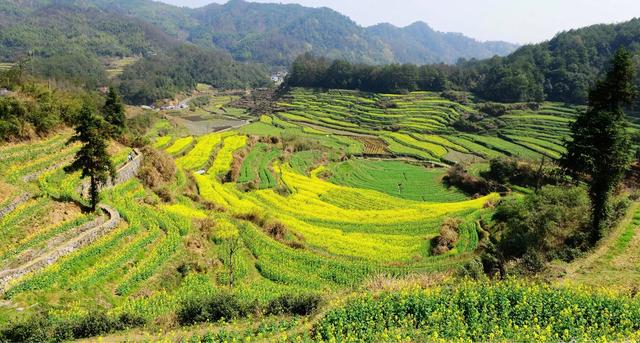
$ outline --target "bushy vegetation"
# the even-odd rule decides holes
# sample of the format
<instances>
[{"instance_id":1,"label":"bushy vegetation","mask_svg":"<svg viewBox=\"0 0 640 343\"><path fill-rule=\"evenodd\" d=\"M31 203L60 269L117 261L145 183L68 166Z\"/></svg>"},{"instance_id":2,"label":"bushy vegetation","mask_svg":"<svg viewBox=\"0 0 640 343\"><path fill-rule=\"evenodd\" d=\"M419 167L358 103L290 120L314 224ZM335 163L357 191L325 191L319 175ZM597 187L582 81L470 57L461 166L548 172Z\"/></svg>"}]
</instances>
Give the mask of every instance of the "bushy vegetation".
<instances>
[{"instance_id":1,"label":"bushy vegetation","mask_svg":"<svg viewBox=\"0 0 640 343\"><path fill-rule=\"evenodd\" d=\"M166 52L146 58L125 68L123 74L119 77L120 81L119 90L127 101L134 104L151 104L160 99L173 98L176 93L194 89L198 83L205 83L218 88L236 88L257 87L267 85L267 76L264 69L255 65L235 62L224 53L211 50L207 50L187 45L182 45Z\"/></svg>"},{"instance_id":2,"label":"bushy vegetation","mask_svg":"<svg viewBox=\"0 0 640 343\"><path fill-rule=\"evenodd\" d=\"M512 185L534 189L538 189L544 185L562 183L562 178L558 169L552 166L545 166L542 161L538 164L524 162L513 159L491 159L488 170L480 173L482 177L496 184L509 186Z\"/></svg>"},{"instance_id":3,"label":"bushy vegetation","mask_svg":"<svg viewBox=\"0 0 640 343\"><path fill-rule=\"evenodd\" d=\"M0 73L0 88L5 87L12 92L0 97L0 141L15 140L23 140L45 136L65 124L72 124L82 104L77 97L66 92L56 91L39 82L25 80L15 69ZM6 80L2 77L6 75Z\"/></svg>"},{"instance_id":4,"label":"bushy vegetation","mask_svg":"<svg viewBox=\"0 0 640 343\"><path fill-rule=\"evenodd\" d=\"M116 331L139 327L145 324L145 320L140 317L128 314L114 318L103 312L97 311L91 312L86 315L76 319L60 321L55 319L47 311L31 316L23 321L4 328L0 332L0 340L8 342L61 342L76 339L89 338L111 333Z\"/></svg>"},{"instance_id":5,"label":"bushy vegetation","mask_svg":"<svg viewBox=\"0 0 640 343\"><path fill-rule=\"evenodd\" d=\"M305 316L314 313L318 308L322 300L319 296L310 294L285 295L275 298L266 304L263 308L255 303L243 303L238 297L228 293L218 293L208 297L187 299L181 304L177 314L179 323L183 325L188 325L207 322L212 323L220 321L229 321L253 314L254 315L262 313L266 315L294 315Z\"/></svg>"},{"instance_id":6,"label":"bushy vegetation","mask_svg":"<svg viewBox=\"0 0 640 343\"><path fill-rule=\"evenodd\" d=\"M518 273L518 268L525 272L537 272L544 268L547 262L557 258L569 261L582 254L588 247L589 217L585 214L589 213L589 202L585 190L579 187L571 188L563 187L545 186L538 193L527 195L522 199L513 199L502 202L496 209L493 219L493 224L490 230L492 242L487 249L484 258L485 270L491 274L498 272L505 273L513 272ZM512 266L515 270L504 270Z\"/></svg>"}]
</instances>

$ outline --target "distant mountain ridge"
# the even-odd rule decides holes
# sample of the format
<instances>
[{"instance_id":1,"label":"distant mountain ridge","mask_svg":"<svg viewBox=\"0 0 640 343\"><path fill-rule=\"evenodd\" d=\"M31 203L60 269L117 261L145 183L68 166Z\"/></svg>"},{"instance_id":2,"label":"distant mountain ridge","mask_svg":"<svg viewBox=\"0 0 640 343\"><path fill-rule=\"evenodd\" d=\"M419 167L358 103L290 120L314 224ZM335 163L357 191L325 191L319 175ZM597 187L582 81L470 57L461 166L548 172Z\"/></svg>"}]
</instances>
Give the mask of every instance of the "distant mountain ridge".
<instances>
[{"instance_id":1,"label":"distant mountain ridge","mask_svg":"<svg viewBox=\"0 0 640 343\"><path fill-rule=\"evenodd\" d=\"M462 58L467 59L482 59L492 57L496 55L503 56L510 54L517 49L517 45L501 41L480 42L459 33L445 33L433 30L426 22L416 22L405 27L397 27L387 23L375 25L366 29L368 33L384 42L393 53L396 59L402 63L425 64L444 62L453 63Z\"/></svg>"},{"instance_id":2,"label":"distant mountain ridge","mask_svg":"<svg viewBox=\"0 0 640 343\"><path fill-rule=\"evenodd\" d=\"M215 4L193 10L195 17L199 19L205 28L213 29L212 37L214 44L228 51L235 57L241 60L254 60L269 64L287 65L298 55L309 52L331 58L340 58L355 62L374 63L454 63L461 58L488 58L495 55L504 56L516 50L518 45L504 42L491 42L483 43L459 34L438 32L432 29L425 23L418 22L404 28L399 28L389 24L382 24L370 27L362 27L346 16L328 8L310 8L292 4L288 5L253 3L242 0L232 0L223 5Z\"/></svg>"},{"instance_id":3,"label":"distant mountain ridge","mask_svg":"<svg viewBox=\"0 0 640 343\"><path fill-rule=\"evenodd\" d=\"M132 22L144 23L176 41L192 43L200 47L223 50L239 61L262 63L269 66L288 66L298 55L309 52L331 58L340 58L355 62L379 64L390 63L454 63L461 58L487 58L495 55L504 56L514 51L518 45L502 42L480 42L459 34L437 32L424 23L416 23L403 28L382 24L367 28L360 26L347 17L329 8L311 8L293 4L276 4L254 3L241 0L232 0L223 5L213 4L195 9L174 6L150 0L5 0L0 5L0 37L0 45L4 51L1 56L6 60L30 50L39 50L43 45L40 33L51 28L46 8L67 13L67 17L59 16L54 28L76 27L78 19L90 24L95 17L109 17L116 22ZM112 28L104 29L95 25L88 29L84 29L78 34L104 38L107 42L90 45L87 49L94 49L98 57L114 55L113 47L125 46L117 54L138 53L138 46L127 51L128 42L119 38ZM161 49L166 43L166 38L160 38L157 31L146 45ZM125 36L129 34L138 37L135 32L124 30ZM29 27L25 27L25 22L29 22Z\"/></svg>"}]
</instances>

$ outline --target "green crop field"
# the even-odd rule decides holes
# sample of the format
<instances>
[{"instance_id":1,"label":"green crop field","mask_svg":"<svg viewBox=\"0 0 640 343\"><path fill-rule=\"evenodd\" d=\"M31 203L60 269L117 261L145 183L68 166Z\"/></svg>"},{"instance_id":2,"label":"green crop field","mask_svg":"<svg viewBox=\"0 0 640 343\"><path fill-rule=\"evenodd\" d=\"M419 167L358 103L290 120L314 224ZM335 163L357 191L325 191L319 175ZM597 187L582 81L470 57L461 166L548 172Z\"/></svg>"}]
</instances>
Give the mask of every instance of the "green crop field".
<instances>
[{"instance_id":1,"label":"green crop field","mask_svg":"<svg viewBox=\"0 0 640 343\"><path fill-rule=\"evenodd\" d=\"M260 143L253 147L253 148L243 163L238 180L238 183L247 183L257 181L258 187L261 189L272 188L276 186L276 180L274 175L270 168L271 163L282 153L277 149L272 148L265 144Z\"/></svg>"},{"instance_id":2,"label":"green crop field","mask_svg":"<svg viewBox=\"0 0 640 343\"><path fill-rule=\"evenodd\" d=\"M339 90L320 92L294 88L279 105L285 110L276 115L281 120L303 126L309 126L315 131L324 130L335 135L352 136L364 135L381 138L387 144L387 148L392 154L426 160L451 162L450 155L453 160L474 160L473 156L487 159L506 156L529 160L538 160L543 156L556 159L564 152L563 142L568 136L570 124L580 108L568 107L554 103L546 103L536 110L512 110L498 117L501 124L497 127L486 118L479 121L480 126L486 123L492 127L488 133L459 132L453 126L461 118L461 114L481 114L480 110L471 105L464 105L442 98L438 93L418 92L402 95L378 94ZM262 131L268 127L263 122Z\"/></svg>"},{"instance_id":3,"label":"green crop field","mask_svg":"<svg viewBox=\"0 0 640 343\"><path fill-rule=\"evenodd\" d=\"M352 160L331 166L331 182L346 186L376 190L391 195L412 200L441 202L460 201L465 199L465 195L454 188L450 189L445 188L441 180L446 171L442 168L436 168L430 169L401 162L389 161Z\"/></svg>"}]
</instances>

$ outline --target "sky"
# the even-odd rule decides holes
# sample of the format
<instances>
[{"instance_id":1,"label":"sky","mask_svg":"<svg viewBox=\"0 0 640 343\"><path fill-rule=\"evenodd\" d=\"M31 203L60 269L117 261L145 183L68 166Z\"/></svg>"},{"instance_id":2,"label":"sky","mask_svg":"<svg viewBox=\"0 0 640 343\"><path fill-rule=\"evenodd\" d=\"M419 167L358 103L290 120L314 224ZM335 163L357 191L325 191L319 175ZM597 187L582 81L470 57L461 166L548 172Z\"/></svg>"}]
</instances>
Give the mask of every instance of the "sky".
<instances>
[{"instance_id":1,"label":"sky","mask_svg":"<svg viewBox=\"0 0 640 343\"><path fill-rule=\"evenodd\" d=\"M438 31L459 32L482 41L491 40L502 40L520 44L535 43L550 39L557 33L565 30L587 26L599 23L615 23L629 20L635 17L640 17L640 0L390 0L251 0L257 2L296 3L311 7L328 7L348 16L360 25L368 26L383 22L387 22L399 26L405 26L416 21L424 21ZM221 3L227 2L223 0L160 0L177 6L198 7L214 2Z\"/></svg>"}]
</instances>

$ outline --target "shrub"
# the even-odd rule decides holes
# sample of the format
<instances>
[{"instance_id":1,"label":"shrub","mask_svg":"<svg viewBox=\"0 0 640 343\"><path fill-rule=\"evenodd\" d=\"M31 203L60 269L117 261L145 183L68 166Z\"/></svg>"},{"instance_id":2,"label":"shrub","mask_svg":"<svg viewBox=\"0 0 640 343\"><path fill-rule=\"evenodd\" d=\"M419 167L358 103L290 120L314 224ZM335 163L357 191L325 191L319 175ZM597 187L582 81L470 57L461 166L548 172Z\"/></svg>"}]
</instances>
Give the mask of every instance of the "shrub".
<instances>
[{"instance_id":1,"label":"shrub","mask_svg":"<svg viewBox=\"0 0 640 343\"><path fill-rule=\"evenodd\" d=\"M448 187L454 186L469 194L480 194L484 195L490 193L492 187L486 180L470 175L461 164L457 164L451 167L450 167L443 179L443 181Z\"/></svg>"},{"instance_id":2,"label":"shrub","mask_svg":"<svg viewBox=\"0 0 640 343\"><path fill-rule=\"evenodd\" d=\"M459 238L459 226L461 222L459 218L447 218L441 226L439 235L433 239L432 244L432 254L436 255L440 255L445 253L453 249Z\"/></svg>"},{"instance_id":3,"label":"shrub","mask_svg":"<svg viewBox=\"0 0 640 343\"><path fill-rule=\"evenodd\" d=\"M465 264L459 269L458 274L461 277L466 277L471 278L476 280L485 277L484 269L482 261L478 258L475 258Z\"/></svg>"},{"instance_id":4,"label":"shrub","mask_svg":"<svg viewBox=\"0 0 640 343\"><path fill-rule=\"evenodd\" d=\"M305 316L314 313L319 307L322 301L320 296L313 294L307 294L305 295L284 295L270 301L265 310L265 314L276 315L287 314Z\"/></svg>"},{"instance_id":5,"label":"shrub","mask_svg":"<svg viewBox=\"0 0 640 343\"><path fill-rule=\"evenodd\" d=\"M590 207L588 198L585 189L578 187L545 186L536 194L527 195L524 199L513 199L501 202L493 216L494 225L491 229L492 238L495 244L495 250L488 253L496 258L492 260L505 261L518 260L527 271L538 272L546 261L556 258L570 260L576 256L576 249L583 251L588 247L585 233L588 232ZM494 267L485 266L488 271ZM492 261L487 257L486 261Z\"/></svg>"},{"instance_id":6,"label":"shrub","mask_svg":"<svg viewBox=\"0 0 640 343\"><path fill-rule=\"evenodd\" d=\"M246 316L249 311L249 307L240 303L237 298L230 294L226 293L219 293L203 299L192 298L183 302L177 312L177 317L180 324L185 325L189 325L201 322L216 322L222 320L229 320L241 317Z\"/></svg>"},{"instance_id":7,"label":"shrub","mask_svg":"<svg viewBox=\"0 0 640 343\"><path fill-rule=\"evenodd\" d=\"M473 133L479 133L483 131L484 129L478 124L466 118L461 117L452 124L455 129L462 132Z\"/></svg>"},{"instance_id":8,"label":"shrub","mask_svg":"<svg viewBox=\"0 0 640 343\"><path fill-rule=\"evenodd\" d=\"M66 341L83 338L88 338L129 328L143 326L146 322L143 318L135 314L123 314L116 318L109 317L106 313L99 311L94 311L81 318L68 320L56 320L49 316L47 312L42 312L35 314L22 322L14 324L4 329L0 333L0 342L55 342Z\"/></svg>"},{"instance_id":9,"label":"shrub","mask_svg":"<svg viewBox=\"0 0 640 343\"><path fill-rule=\"evenodd\" d=\"M507 104L497 103L483 103L478 105L478 110L483 113L485 113L491 116L498 117L496 116L501 116L507 113L510 109L508 105Z\"/></svg>"},{"instance_id":10,"label":"shrub","mask_svg":"<svg viewBox=\"0 0 640 343\"><path fill-rule=\"evenodd\" d=\"M523 187L535 187L547 185L555 185L560 183L560 180L554 172L555 171L544 167L540 168L540 165L534 165L530 163L522 162L515 159L511 159L497 158L490 161L490 169L481 173L481 176L489 180L502 185L515 185Z\"/></svg>"},{"instance_id":11,"label":"shrub","mask_svg":"<svg viewBox=\"0 0 640 343\"><path fill-rule=\"evenodd\" d=\"M141 149L144 156L142 164L138 172L138 178L148 187L155 190L175 179L176 171L176 167L172 158L165 153L148 147Z\"/></svg>"},{"instance_id":12,"label":"shrub","mask_svg":"<svg viewBox=\"0 0 640 343\"><path fill-rule=\"evenodd\" d=\"M462 104L469 104L470 100L467 92L456 91L452 90L446 90L442 92L441 91L441 96L446 99Z\"/></svg>"},{"instance_id":13,"label":"shrub","mask_svg":"<svg viewBox=\"0 0 640 343\"><path fill-rule=\"evenodd\" d=\"M92 337L111 332L119 328L118 322L111 319L103 312L92 312L80 319L72 325L73 338L85 338Z\"/></svg>"},{"instance_id":14,"label":"shrub","mask_svg":"<svg viewBox=\"0 0 640 343\"><path fill-rule=\"evenodd\" d=\"M15 342L41 342L50 341L49 337L51 336L51 324L46 314L37 314L21 322L12 325L7 328L3 329L0 335L0 341Z\"/></svg>"},{"instance_id":15,"label":"shrub","mask_svg":"<svg viewBox=\"0 0 640 343\"><path fill-rule=\"evenodd\" d=\"M275 221L269 221L264 225L264 229L266 232L268 234L275 239L279 241L281 241L285 239L287 234L287 230L285 226L281 222Z\"/></svg>"},{"instance_id":16,"label":"shrub","mask_svg":"<svg viewBox=\"0 0 640 343\"><path fill-rule=\"evenodd\" d=\"M158 119L158 115L152 111L145 111L141 113L126 120L126 126L133 137L139 137L144 136L148 129L154 125Z\"/></svg>"},{"instance_id":17,"label":"shrub","mask_svg":"<svg viewBox=\"0 0 640 343\"><path fill-rule=\"evenodd\" d=\"M131 329L131 328L144 326L146 323L146 319L143 317L137 314L131 313L123 313L118 317L119 325L122 329Z\"/></svg>"}]
</instances>

